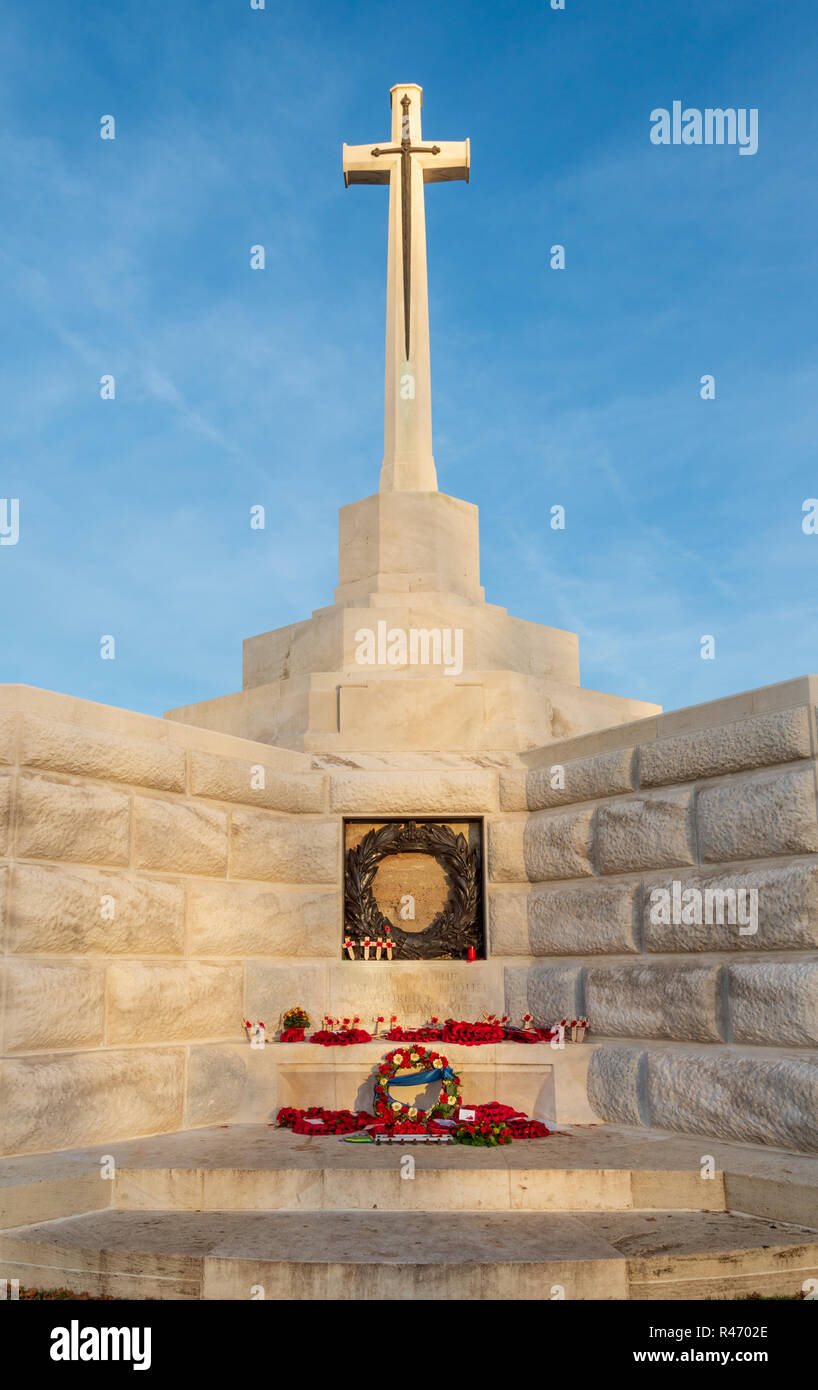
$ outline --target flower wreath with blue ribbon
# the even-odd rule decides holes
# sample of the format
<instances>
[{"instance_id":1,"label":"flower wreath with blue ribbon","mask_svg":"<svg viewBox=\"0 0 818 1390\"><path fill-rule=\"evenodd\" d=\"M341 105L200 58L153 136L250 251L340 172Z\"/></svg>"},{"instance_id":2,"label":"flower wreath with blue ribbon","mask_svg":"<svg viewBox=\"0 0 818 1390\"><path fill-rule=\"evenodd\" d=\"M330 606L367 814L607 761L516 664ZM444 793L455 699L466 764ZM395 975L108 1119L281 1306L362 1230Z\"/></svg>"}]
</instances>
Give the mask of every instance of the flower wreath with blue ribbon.
<instances>
[{"instance_id":1,"label":"flower wreath with blue ribbon","mask_svg":"<svg viewBox=\"0 0 818 1390\"><path fill-rule=\"evenodd\" d=\"M422 1122L438 1118L451 1118L460 1105L460 1079L449 1066L446 1058L417 1044L408 1044L390 1052L378 1067L374 1089L374 1113L381 1120L392 1122L409 1120ZM390 1087L439 1081L440 1089L436 1103L426 1111L397 1102L390 1094ZM397 1074L405 1070L404 1076Z\"/></svg>"}]
</instances>

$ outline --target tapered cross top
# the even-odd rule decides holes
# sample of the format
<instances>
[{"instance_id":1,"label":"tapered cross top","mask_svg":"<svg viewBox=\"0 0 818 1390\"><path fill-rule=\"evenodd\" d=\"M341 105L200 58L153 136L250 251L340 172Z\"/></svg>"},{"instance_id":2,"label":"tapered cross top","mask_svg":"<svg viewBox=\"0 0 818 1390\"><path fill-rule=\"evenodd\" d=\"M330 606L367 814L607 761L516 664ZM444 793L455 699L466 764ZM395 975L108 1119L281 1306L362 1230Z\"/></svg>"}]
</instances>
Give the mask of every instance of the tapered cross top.
<instances>
[{"instance_id":1,"label":"tapered cross top","mask_svg":"<svg viewBox=\"0 0 818 1390\"><path fill-rule=\"evenodd\" d=\"M385 447L379 490L437 491L437 476L432 452L430 366L424 192L425 183L469 178L470 141L423 143L421 132L422 89L414 84L401 84L391 89L392 137L390 145L343 145L344 183L389 184L385 407Z\"/></svg>"}]
</instances>

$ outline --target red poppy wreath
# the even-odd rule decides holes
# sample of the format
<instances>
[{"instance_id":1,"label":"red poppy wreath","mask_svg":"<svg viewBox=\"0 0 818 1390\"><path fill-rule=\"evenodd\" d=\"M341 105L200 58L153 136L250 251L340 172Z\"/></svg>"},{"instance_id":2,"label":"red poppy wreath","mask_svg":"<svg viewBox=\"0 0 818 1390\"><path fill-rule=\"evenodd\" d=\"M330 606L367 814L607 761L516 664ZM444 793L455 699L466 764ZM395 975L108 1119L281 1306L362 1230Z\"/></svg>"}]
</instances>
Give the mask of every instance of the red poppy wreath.
<instances>
[{"instance_id":1,"label":"red poppy wreath","mask_svg":"<svg viewBox=\"0 0 818 1390\"><path fill-rule=\"evenodd\" d=\"M415 1044L391 1051L377 1069L374 1091L374 1113L379 1119L390 1124L411 1120L423 1123L438 1118L450 1118L460 1106L460 1079L449 1066L446 1057ZM389 1094L389 1085L394 1083L399 1071L417 1071L417 1076L405 1078L407 1082L439 1082L438 1098L433 1106L424 1111L397 1101Z\"/></svg>"}]
</instances>

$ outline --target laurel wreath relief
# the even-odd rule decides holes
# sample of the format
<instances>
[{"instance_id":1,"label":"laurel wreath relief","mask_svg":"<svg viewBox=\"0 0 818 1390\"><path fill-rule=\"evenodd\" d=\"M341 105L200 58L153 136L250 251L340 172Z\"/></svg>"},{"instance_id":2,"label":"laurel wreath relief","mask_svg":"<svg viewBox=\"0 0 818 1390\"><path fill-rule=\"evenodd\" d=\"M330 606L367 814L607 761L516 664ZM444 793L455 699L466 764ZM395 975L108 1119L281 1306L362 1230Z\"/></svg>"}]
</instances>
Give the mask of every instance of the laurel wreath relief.
<instances>
[{"instance_id":1,"label":"laurel wreath relief","mask_svg":"<svg viewBox=\"0 0 818 1390\"><path fill-rule=\"evenodd\" d=\"M444 824L408 821L388 823L365 834L359 845L347 851L345 875L345 936L357 944L389 935L393 945L393 959L465 958L469 946L474 946L478 954L482 954L483 941L480 908L480 859L478 850L471 850L465 837ZM446 904L424 931L408 933L384 916L375 899L372 886L379 864L386 856L402 852L419 852L433 855L444 869L451 887Z\"/></svg>"}]
</instances>

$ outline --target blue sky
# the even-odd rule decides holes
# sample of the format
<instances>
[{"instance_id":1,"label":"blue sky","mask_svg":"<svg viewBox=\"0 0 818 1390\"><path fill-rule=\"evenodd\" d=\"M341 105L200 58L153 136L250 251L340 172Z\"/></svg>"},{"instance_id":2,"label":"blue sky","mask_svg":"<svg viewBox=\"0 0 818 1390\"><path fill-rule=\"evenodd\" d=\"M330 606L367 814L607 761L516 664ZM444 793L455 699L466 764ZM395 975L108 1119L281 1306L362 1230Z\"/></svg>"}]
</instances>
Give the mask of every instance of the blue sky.
<instances>
[{"instance_id":1,"label":"blue sky","mask_svg":"<svg viewBox=\"0 0 818 1390\"><path fill-rule=\"evenodd\" d=\"M472 183L431 186L427 198L435 451L441 489L480 505L482 576L488 598L516 615L579 632L583 685L678 707L817 670L818 537L801 532L802 500L818 495L818 199L815 79L818 15L814 0L567 0L564 13L540 3L302 3L251 11L248 0L120 0L116 3L29 1L5 12L0 96L0 272L4 309L0 497L21 498L20 542L0 548L3 635L0 677L152 713L241 688L241 638L300 619L331 601L337 573L337 507L376 490L381 454L387 197L383 188L343 188L340 145L389 137L388 87L413 80L424 87L424 136L472 140ZM684 105L759 108L759 153L743 158L735 147L654 147L649 139L651 109ZM116 401L99 400L101 374L116 375ZM116 636L116 661L99 659L100 635ZM101 115L116 116L116 141L99 140ZM249 247L266 246L267 270L250 270ZM249 529L250 506L266 505L267 529ZM551 244L566 245L566 270L549 268ZM716 400L699 399L702 374L716 375ZM701 635L716 636L716 660L700 660ZM566 507L566 531L549 529L553 504Z\"/></svg>"}]
</instances>

